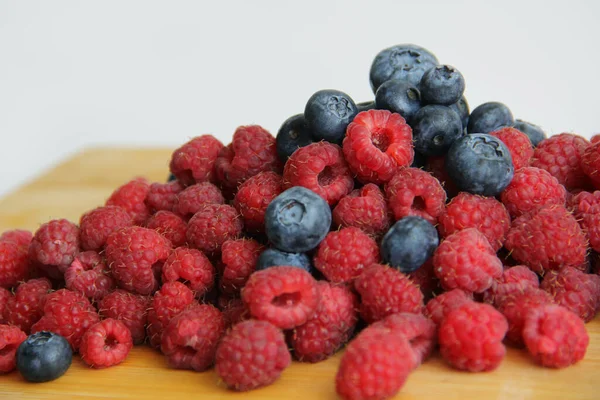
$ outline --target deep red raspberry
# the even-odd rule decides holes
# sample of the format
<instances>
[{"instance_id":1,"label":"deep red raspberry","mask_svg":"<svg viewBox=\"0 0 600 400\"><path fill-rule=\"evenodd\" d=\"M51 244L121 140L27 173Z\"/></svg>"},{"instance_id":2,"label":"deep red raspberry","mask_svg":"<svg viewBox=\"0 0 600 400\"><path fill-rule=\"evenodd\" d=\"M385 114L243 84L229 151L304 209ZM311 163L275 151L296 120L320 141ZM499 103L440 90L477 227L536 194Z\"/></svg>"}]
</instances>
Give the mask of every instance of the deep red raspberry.
<instances>
[{"instance_id":1,"label":"deep red raspberry","mask_svg":"<svg viewBox=\"0 0 600 400\"><path fill-rule=\"evenodd\" d=\"M248 308L250 313L254 318L267 321L282 329L291 329L307 322L314 314L319 304L320 294L316 280L305 270L290 266L281 266L276 268L269 268L253 273L242 290L241 295L243 301Z\"/></svg>"},{"instance_id":2,"label":"deep red raspberry","mask_svg":"<svg viewBox=\"0 0 600 400\"><path fill-rule=\"evenodd\" d=\"M534 310L527 316L523 330L523 337L528 350L535 360L540 364L546 367L557 368L563 368L576 363L584 358L589 342L589 337L582 320L572 312L561 306L548 305Z\"/></svg>"},{"instance_id":3,"label":"deep red raspberry","mask_svg":"<svg viewBox=\"0 0 600 400\"><path fill-rule=\"evenodd\" d=\"M545 275L540 287L552 295L556 304L563 306L577 315L586 322L591 321L595 316L597 305L598 292L600 288L592 275L584 273L572 267L567 267L557 271L550 271Z\"/></svg>"},{"instance_id":4,"label":"deep red raspberry","mask_svg":"<svg viewBox=\"0 0 600 400\"><path fill-rule=\"evenodd\" d=\"M509 325L509 329L507 335L507 339L516 345L522 345L523 341L522 334L524 322L527 315L530 311L538 307L549 304L553 304L553 297L546 292L538 288L531 287L527 287L519 292L516 291L508 295L503 296L500 300L498 307L499 311L506 317Z\"/></svg>"},{"instance_id":5,"label":"deep red raspberry","mask_svg":"<svg viewBox=\"0 0 600 400\"><path fill-rule=\"evenodd\" d=\"M201 297L213 288L215 276L215 270L209 259L199 250L182 247L175 249L166 260L162 269L162 283L179 281L184 283L195 293L196 297Z\"/></svg>"},{"instance_id":6,"label":"deep red raspberry","mask_svg":"<svg viewBox=\"0 0 600 400\"><path fill-rule=\"evenodd\" d=\"M243 223L241 218L234 207L228 205L214 204L207 204L191 218L188 224L187 237L188 243L192 246L210 255L218 254L221 250L221 246L225 241L239 237L242 231Z\"/></svg>"},{"instance_id":7,"label":"deep red raspberry","mask_svg":"<svg viewBox=\"0 0 600 400\"><path fill-rule=\"evenodd\" d=\"M222 339L217 349L215 360L215 369L218 376L229 388L239 391L245 391L272 384L278 379L282 371L286 369L291 363L291 357L286 344L283 333L273 325L265 321L249 320L235 325Z\"/></svg>"},{"instance_id":8,"label":"deep red raspberry","mask_svg":"<svg viewBox=\"0 0 600 400\"><path fill-rule=\"evenodd\" d=\"M192 369L196 371L205 371L213 365L218 344L226 328L226 322L220 311L212 305L203 304L189 310L182 312L173 318L166 327L162 336L161 351L166 357L168 363L172 368L183 369Z\"/></svg>"},{"instance_id":9,"label":"deep red raspberry","mask_svg":"<svg viewBox=\"0 0 600 400\"><path fill-rule=\"evenodd\" d=\"M449 197L453 197L460 192L450 177L446 169L445 160L445 156L431 156L427 158L425 169L427 171L437 179L444 188Z\"/></svg>"},{"instance_id":10,"label":"deep red raspberry","mask_svg":"<svg viewBox=\"0 0 600 400\"><path fill-rule=\"evenodd\" d=\"M88 366L98 369L107 368L118 364L124 361L127 357L133 345L131 333L125 324L119 320L108 318L91 326L85 333L82 338L79 350L82 359Z\"/></svg>"},{"instance_id":11,"label":"deep red raspberry","mask_svg":"<svg viewBox=\"0 0 600 400\"><path fill-rule=\"evenodd\" d=\"M467 303L473 301L472 297L464 291L460 289L454 289L440 294L429 301L426 306L424 313L438 326L439 326L449 313Z\"/></svg>"},{"instance_id":12,"label":"deep red raspberry","mask_svg":"<svg viewBox=\"0 0 600 400\"><path fill-rule=\"evenodd\" d=\"M579 222L583 229L589 241L591 248L596 251L600 251L600 209L597 212L585 214Z\"/></svg>"},{"instance_id":13,"label":"deep red raspberry","mask_svg":"<svg viewBox=\"0 0 600 400\"><path fill-rule=\"evenodd\" d=\"M62 279L64 271L71 265L75 256L79 250L79 229L76 225L65 219L58 219L42 224L35 234L29 248L29 257L40 264L39 267L52 278Z\"/></svg>"},{"instance_id":14,"label":"deep red raspberry","mask_svg":"<svg viewBox=\"0 0 600 400\"><path fill-rule=\"evenodd\" d=\"M4 325L0 324L0 373L8 373L12 371L16 368L16 353L19 346L28 336L16 326Z\"/></svg>"},{"instance_id":15,"label":"deep red raspberry","mask_svg":"<svg viewBox=\"0 0 600 400\"><path fill-rule=\"evenodd\" d=\"M378 263L380 259L379 252L379 248L375 240L359 229L354 227L343 228L338 231L330 232L320 244L317 252L314 258L314 265L328 280L334 283L346 283L351 281L361 274L363 270L373 264Z\"/></svg>"},{"instance_id":16,"label":"deep red raspberry","mask_svg":"<svg viewBox=\"0 0 600 400\"><path fill-rule=\"evenodd\" d=\"M146 197L149 191L149 184L147 180L143 178L136 178L117 188L106 201L106 206L119 206L127 211L135 224L141 224L147 219L151 212L145 202Z\"/></svg>"},{"instance_id":17,"label":"deep red raspberry","mask_svg":"<svg viewBox=\"0 0 600 400\"><path fill-rule=\"evenodd\" d=\"M222 292L231 295L238 294L245 285L250 276L256 269L256 265L258 258L264 249L264 246L252 239L239 239L237 240L229 240L223 243L221 255L221 273L220 288Z\"/></svg>"},{"instance_id":18,"label":"deep red raspberry","mask_svg":"<svg viewBox=\"0 0 600 400\"><path fill-rule=\"evenodd\" d=\"M539 288L539 280L536 274L527 267L522 265L520 266L515 266L505 269L500 277L495 279L491 287L483 293L483 301L498 307L506 296L513 296L524 291L526 287Z\"/></svg>"},{"instance_id":19,"label":"deep red raspberry","mask_svg":"<svg viewBox=\"0 0 600 400\"><path fill-rule=\"evenodd\" d=\"M32 325L38 321L43 316L43 310L44 300L46 296L50 291L52 286L49 280L44 278L30 280L21 284L16 288L14 296L9 298L6 305L4 316L8 324L17 326L26 333L29 333Z\"/></svg>"},{"instance_id":20,"label":"deep red raspberry","mask_svg":"<svg viewBox=\"0 0 600 400\"><path fill-rule=\"evenodd\" d=\"M446 200L446 193L438 180L428 173L420 169L414 168L401 168L393 177L390 181L386 183L385 190L389 206L396 220L412 215L421 217L435 225L439 216L443 213Z\"/></svg>"},{"instance_id":21,"label":"deep red raspberry","mask_svg":"<svg viewBox=\"0 0 600 400\"><path fill-rule=\"evenodd\" d=\"M353 173L363 182L371 182L379 184L387 182L399 167L410 166L413 160L414 152L412 141L412 130L401 115L385 110L369 110L358 114L348 126L346 135L343 141L343 149L344 155Z\"/></svg>"},{"instance_id":22,"label":"deep red raspberry","mask_svg":"<svg viewBox=\"0 0 600 400\"><path fill-rule=\"evenodd\" d=\"M597 134L592 135L591 139L590 137L590 141L593 145L594 144L598 142L600 142L600 134L597 133Z\"/></svg>"},{"instance_id":23,"label":"deep red raspberry","mask_svg":"<svg viewBox=\"0 0 600 400\"><path fill-rule=\"evenodd\" d=\"M101 251L105 245L107 239L110 234L122 228L133 225L133 220L129 213L124 208L116 206L103 206L90 211L84 214L80 220L80 238L82 250L90 250Z\"/></svg>"},{"instance_id":24,"label":"deep red raspberry","mask_svg":"<svg viewBox=\"0 0 600 400\"><path fill-rule=\"evenodd\" d=\"M0 324L5 324L7 323L6 318L8 312L6 308L9 300L12 296L12 293L6 289L0 287Z\"/></svg>"},{"instance_id":25,"label":"deep red raspberry","mask_svg":"<svg viewBox=\"0 0 600 400\"><path fill-rule=\"evenodd\" d=\"M91 300L99 300L115 288L115 281L109 273L110 272L101 256L94 251L86 251L78 254L72 264L65 272L65 278L66 288L73 291L79 292Z\"/></svg>"},{"instance_id":26,"label":"deep red raspberry","mask_svg":"<svg viewBox=\"0 0 600 400\"><path fill-rule=\"evenodd\" d=\"M346 343L352 334L358 318L357 312L358 306L358 300L355 294L346 286L336 286L324 281L319 281L318 286L321 297L319 305L314 315L304 324L295 328L290 335L290 343L296 358L301 361L314 363L326 359L332 355L342 346Z\"/></svg>"},{"instance_id":27,"label":"deep red raspberry","mask_svg":"<svg viewBox=\"0 0 600 400\"><path fill-rule=\"evenodd\" d=\"M21 281L25 280L28 276L30 271L30 263L27 249L20 246L17 243L9 241L0 241L0 288L11 288L17 285Z\"/></svg>"},{"instance_id":28,"label":"deep red raspberry","mask_svg":"<svg viewBox=\"0 0 600 400\"><path fill-rule=\"evenodd\" d=\"M440 287L439 281L436 276L434 270L433 262L432 258L431 258L416 270L407 274L407 275L416 286L420 289L423 294L425 301L433 297Z\"/></svg>"},{"instance_id":29,"label":"deep red raspberry","mask_svg":"<svg viewBox=\"0 0 600 400\"><path fill-rule=\"evenodd\" d=\"M194 138L179 148L174 151L170 163L170 170L182 184L188 186L197 182L216 181L215 164L219 151L223 148L223 144L212 135L203 135Z\"/></svg>"},{"instance_id":30,"label":"deep red raspberry","mask_svg":"<svg viewBox=\"0 0 600 400\"><path fill-rule=\"evenodd\" d=\"M235 196L233 204L242 217L246 231L260 232L264 231L264 217L268 204L283 191L283 178L278 174L272 171L265 171L254 176L245 181L239 188Z\"/></svg>"},{"instance_id":31,"label":"deep red raspberry","mask_svg":"<svg viewBox=\"0 0 600 400\"><path fill-rule=\"evenodd\" d=\"M325 199L330 205L334 205L342 198L352 191L354 183L350 170L343 156L342 149L337 145L327 142L317 142L301 148L294 152L286 162L283 175L284 185L286 189L293 186L303 186L313 191Z\"/></svg>"},{"instance_id":32,"label":"deep red raspberry","mask_svg":"<svg viewBox=\"0 0 600 400\"><path fill-rule=\"evenodd\" d=\"M146 227L154 230L165 237L172 243L173 247L179 247L185 245L187 240L186 236L187 228L186 222L180 217L174 213L169 211L158 211L147 220L145 224Z\"/></svg>"},{"instance_id":33,"label":"deep red raspberry","mask_svg":"<svg viewBox=\"0 0 600 400\"><path fill-rule=\"evenodd\" d=\"M18 246L27 250L33 238L33 234L30 231L18 229L6 231L0 235L0 242L12 242L17 244Z\"/></svg>"},{"instance_id":34,"label":"deep red raspberry","mask_svg":"<svg viewBox=\"0 0 600 400\"><path fill-rule=\"evenodd\" d=\"M521 168L529 166L532 157L534 153L534 149L527 135L517 129L510 127L505 127L490 133L490 135L494 136L502 141L508 149L511 156L515 172Z\"/></svg>"},{"instance_id":35,"label":"deep red raspberry","mask_svg":"<svg viewBox=\"0 0 600 400\"><path fill-rule=\"evenodd\" d=\"M129 329L134 344L140 344L144 342L146 335L146 328L148 309L150 302L148 297L140 295L133 294L123 290L118 289L103 297L98 306L100 316L104 318L110 318L121 321Z\"/></svg>"},{"instance_id":36,"label":"deep red raspberry","mask_svg":"<svg viewBox=\"0 0 600 400\"><path fill-rule=\"evenodd\" d=\"M392 314L402 312L417 313L421 313L423 308L423 295L417 286L404 274L397 270L385 265L374 264L369 267L355 280L354 285L361 298L360 311L361 316L368 324L382 319Z\"/></svg>"},{"instance_id":37,"label":"deep red raspberry","mask_svg":"<svg viewBox=\"0 0 600 400\"><path fill-rule=\"evenodd\" d=\"M390 223L390 217L386 201L383 193L377 185L370 183L360 189L356 189L340 200L334 209L332 215L334 223L339 227L356 227L368 234L377 237L381 236L389 229Z\"/></svg>"},{"instance_id":38,"label":"deep red raspberry","mask_svg":"<svg viewBox=\"0 0 600 400\"><path fill-rule=\"evenodd\" d=\"M600 188L600 144L596 143L587 147L583 153L581 161L581 167L583 172L589 177L596 188Z\"/></svg>"},{"instance_id":39,"label":"deep red raspberry","mask_svg":"<svg viewBox=\"0 0 600 400\"><path fill-rule=\"evenodd\" d=\"M225 200L219 188L210 182L202 182L188 187L177 195L173 207L173 211L187 221L197 212L201 210L207 204L224 204Z\"/></svg>"},{"instance_id":40,"label":"deep red raspberry","mask_svg":"<svg viewBox=\"0 0 600 400\"><path fill-rule=\"evenodd\" d=\"M184 188L182 184L178 181L170 181L172 182L162 183L156 182L151 184L146 197L145 202L151 213L164 210L169 211L173 211L173 207L177 196Z\"/></svg>"},{"instance_id":41,"label":"deep red raspberry","mask_svg":"<svg viewBox=\"0 0 600 400\"><path fill-rule=\"evenodd\" d=\"M510 216L503 204L491 197L485 197L463 192L454 197L446 207L444 212L440 215L438 229L442 237L446 237L458 231L468 228L475 228L481 232L486 238L494 250L497 251L501 248L504 242L506 234L510 227Z\"/></svg>"},{"instance_id":42,"label":"deep red raspberry","mask_svg":"<svg viewBox=\"0 0 600 400\"><path fill-rule=\"evenodd\" d=\"M236 297L224 296L220 296L218 300L218 305L222 313L228 327L250 318L249 312L240 297Z\"/></svg>"}]
</instances>

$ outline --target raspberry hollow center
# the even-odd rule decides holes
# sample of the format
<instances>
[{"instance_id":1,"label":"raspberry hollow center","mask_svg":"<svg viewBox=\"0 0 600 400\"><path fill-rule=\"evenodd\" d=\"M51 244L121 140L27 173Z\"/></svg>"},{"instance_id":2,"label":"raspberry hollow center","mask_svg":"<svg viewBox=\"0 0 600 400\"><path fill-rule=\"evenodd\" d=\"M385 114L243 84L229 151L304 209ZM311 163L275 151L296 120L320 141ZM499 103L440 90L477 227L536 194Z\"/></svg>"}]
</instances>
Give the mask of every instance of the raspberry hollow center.
<instances>
[{"instance_id":1,"label":"raspberry hollow center","mask_svg":"<svg viewBox=\"0 0 600 400\"><path fill-rule=\"evenodd\" d=\"M295 292L291 293L284 293L278 296L273 299L272 304L278 307L285 307L290 308L296 306L301 300L301 296L300 292Z\"/></svg>"},{"instance_id":2,"label":"raspberry hollow center","mask_svg":"<svg viewBox=\"0 0 600 400\"><path fill-rule=\"evenodd\" d=\"M15 351L17 346L14 344L9 344L7 345L1 349L0 350L0 357L2 357L6 356L12 352Z\"/></svg>"},{"instance_id":3,"label":"raspberry hollow center","mask_svg":"<svg viewBox=\"0 0 600 400\"><path fill-rule=\"evenodd\" d=\"M420 196L415 196L413 200L412 207L414 210L418 210L421 211L426 209L426 203L424 198Z\"/></svg>"},{"instance_id":4,"label":"raspberry hollow center","mask_svg":"<svg viewBox=\"0 0 600 400\"><path fill-rule=\"evenodd\" d=\"M327 186L331 184L334 181L335 177L333 171L333 169L329 166L327 166L319 173L318 178L318 182L320 186Z\"/></svg>"},{"instance_id":5,"label":"raspberry hollow center","mask_svg":"<svg viewBox=\"0 0 600 400\"><path fill-rule=\"evenodd\" d=\"M379 130L371 134L372 135L371 140L374 146L380 150L381 152L385 152L389 146L390 142L387 130Z\"/></svg>"},{"instance_id":6,"label":"raspberry hollow center","mask_svg":"<svg viewBox=\"0 0 600 400\"><path fill-rule=\"evenodd\" d=\"M105 341L104 348L105 351L110 351L119 344L119 341L112 335L108 335Z\"/></svg>"}]
</instances>

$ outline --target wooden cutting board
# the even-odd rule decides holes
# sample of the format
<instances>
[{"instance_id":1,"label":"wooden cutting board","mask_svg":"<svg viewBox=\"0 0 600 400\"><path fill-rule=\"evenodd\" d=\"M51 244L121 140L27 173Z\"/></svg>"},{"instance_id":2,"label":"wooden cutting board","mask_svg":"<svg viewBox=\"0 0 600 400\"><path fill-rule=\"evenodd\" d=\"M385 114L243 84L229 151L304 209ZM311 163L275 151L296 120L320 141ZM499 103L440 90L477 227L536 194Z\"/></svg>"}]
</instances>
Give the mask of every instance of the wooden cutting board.
<instances>
[{"instance_id":1,"label":"wooden cutting board","mask_svg":"<svg viewBox=\"0 0 600 400\"><path fill-rule=\"evenodd\" d=\"M147 400L196 398L208 400L227 399L336 399L334 379L340 358L339 354L328 360L314 365L295 363L284 372L280 380L269 387L242 394L229 391L221 384L213 371L202 373L169 369L161 355L147 347L135 347L124 364L104 370L90 370L76 357L70 370L61 378L53 382L38 384L27 384L16 372L0 377L0 399L142 399ZM78 154L22 188L0 200L0 232L8 229L21 228L34 230L42 223L54 218L68 218L76 223L83 212L102 204L115 187L136 176L144 176L153 181L163 181L167 178L170 149L91 149ZM600 316L586 325L590 334L590 344L585 359L576 365L562 370L541 368L532 362L524 350L508 349L507 357L498 370L488 373L468 373L452 370L436 355L412 373L397 399L416 400L439 399L515 400L536 399L550 400L579 399L600 399Z\"/></svg>"}]
</instances>

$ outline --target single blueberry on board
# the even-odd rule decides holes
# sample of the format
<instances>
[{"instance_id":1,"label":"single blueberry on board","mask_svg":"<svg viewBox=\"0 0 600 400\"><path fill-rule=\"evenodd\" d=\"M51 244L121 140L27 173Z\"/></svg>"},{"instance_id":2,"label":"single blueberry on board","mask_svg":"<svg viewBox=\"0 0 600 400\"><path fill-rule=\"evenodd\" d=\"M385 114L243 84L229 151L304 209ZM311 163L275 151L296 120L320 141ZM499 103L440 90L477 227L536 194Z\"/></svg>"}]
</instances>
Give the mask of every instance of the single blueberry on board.
<instances>
[{"instance_id":1,"label":"single blueberry on board","mask_svg":"<svg viewBox=\"0 0 600 400\"><path fill-rule=\"evenodd\" d=\"M334 90L320 90L311 96L307 102L304 113L305 120L314 140L317 141L323 140L341 145L348 125L358 113L358 108L350 96L340 91Z\"/></svg>"},{"instance_id":2,"label":"single blueberry on board","mask_svg":"<svg viewBox=\"0 0 600 400\"><path fill-rule=\"evenodd\" d=\"M64 374L70 366L72 361L72 349L69 343L64 337L54 333L45 331L41 331L31 335L18 347L16 355L16 362L17 368L26 381L33 382L45 382L55 380Z\"/></svg>"},{"instance_id":3,"label":"single blueberry on board","mask_svg":"<svg viewBox=\"0 0 600 400\"><path fill-rule=\"evenodd\" d=\"M301 147L307 146L313 142L310 132L308 128L303 114L297 114L287 119L280 128L276 137L276 148L278 157L282 163L285 163L294 151Z\"/></svg>"},{"instance_id":4,"label":"single blueberry on board","mask_svg":"<svg viewBox=\"0 0 600 400\"><path fill-rule=\"evenodd\" d=\"M456 112L449 107L438 105L429 105L420 109L414 117L411 123L413 134L413 141L415 150L427 156L441 156L446 153L454 141L463 135L463 129L460 117Z\"/></svg>"},{"instance_id":5,"label":"single blueberry on board","mask_svg":"<svg viewBox=\"0 0 600 400\"><path fill-rule=\"evenodd\" d=\"M417 216L408 216L397 221L383 237L380 250L382 258L389 265L405 273L413 272L422 266L433 254L439 243L439 238L436 228L426 220Z\"/></svg>"},{"instance_id":6,"label":"single blueberry on board","mask_svg":"<svg viewBox=\"0 0 600 400\"><path fill-rule=\"evenodd\" d=\"M513 115L508 107L502 103L496 102L489 102L480 105L473 110L470 115L467 127L467 133L489 133L504 127L509 127L514 125Z\"/></svg>"}]
</instances>

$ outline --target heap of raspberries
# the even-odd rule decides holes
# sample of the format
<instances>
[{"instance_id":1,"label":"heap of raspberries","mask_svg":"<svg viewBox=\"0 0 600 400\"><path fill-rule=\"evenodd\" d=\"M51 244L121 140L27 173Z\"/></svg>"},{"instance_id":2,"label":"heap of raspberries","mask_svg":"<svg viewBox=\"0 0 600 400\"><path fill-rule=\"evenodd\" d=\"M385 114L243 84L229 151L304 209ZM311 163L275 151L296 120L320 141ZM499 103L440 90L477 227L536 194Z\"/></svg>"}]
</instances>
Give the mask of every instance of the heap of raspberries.
<instances>
[{"instance_id":1,"label":"heap of raspberries","mask_svg":"<svg viewBox=\"0 0 600 400\"><path fill-rule=\"evenodd\" d=\"M174 151L169 164L172 180L152 183L138 176L106 195L106 203L83 213L79 222L60 219L46 221L34 232L16 229L0 235L0 373L15 368L15 347L29 334L44 330L63 335L87 364L98 369L124 362L133 345L146 345L163 352L169 367L202 371L215 367L220 382L232 390L245 391L274 383L294 359L306 363L319 363L344 348L334 386L343 399L384 399L398 392L415 369L433 354L439 354L451 368L473 372L494 370L504 361L508 346L524 347L541 367L564 368L583 359L589 340L584 324L593 320L600 307L600 270L596 263L600 249L600 191L600 146L569 132L541 140L535 148L526 134L508 124L490 128L491 136L507 145L515 172L509 184L495 197L461 191L444 168L444 154L437 150L428 156L415 152L414 142L423 144L423 117L417 128L407 111L377 91L377 101L360 109L342 92L320 91L313 98L327 100L318 119L313 113L283 125L276 138L259 125L243 126L234 131L232 143L225 145L211 135L198 136ZM270 203L292 186L302 186L324 199L332 214L330 231L313 251L301 254L286 254L269 242L265 218ZM382 241L400 239L385 234L403 218L418 218L438 231L439 243L420 268L408 270L379 254ZM372 69L373 87L381 85L381 64L403 55L401 45L381 52ZM407 55L433 65L438 62L427 50L414 46ZM340 137L326 136L329 129L353 112ZM388 67L386 80L416 73L410 65L404 72ZM265 264L269 250L288 262ZM391 244L393 251L412 253L399 241ZM469 126L486 126L481 116ZM423 97L435 102L436 94Z\"/></svg>"}]
</instances>

